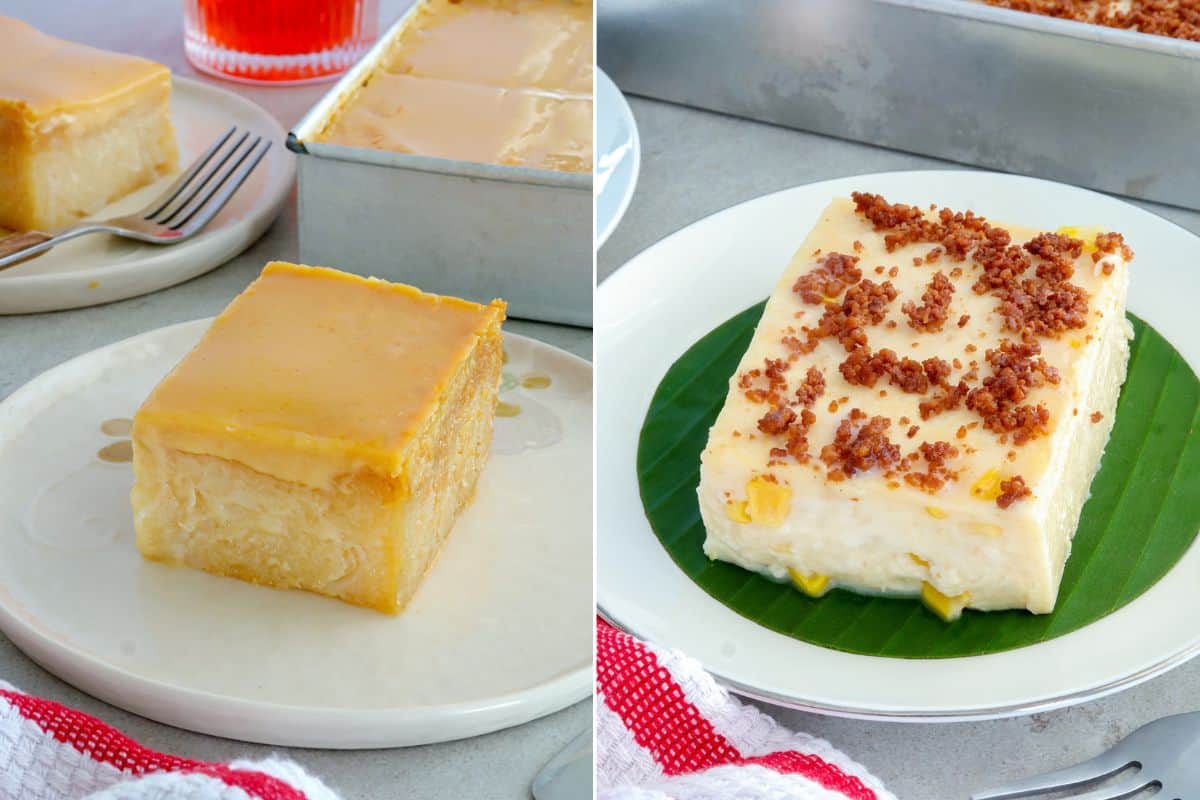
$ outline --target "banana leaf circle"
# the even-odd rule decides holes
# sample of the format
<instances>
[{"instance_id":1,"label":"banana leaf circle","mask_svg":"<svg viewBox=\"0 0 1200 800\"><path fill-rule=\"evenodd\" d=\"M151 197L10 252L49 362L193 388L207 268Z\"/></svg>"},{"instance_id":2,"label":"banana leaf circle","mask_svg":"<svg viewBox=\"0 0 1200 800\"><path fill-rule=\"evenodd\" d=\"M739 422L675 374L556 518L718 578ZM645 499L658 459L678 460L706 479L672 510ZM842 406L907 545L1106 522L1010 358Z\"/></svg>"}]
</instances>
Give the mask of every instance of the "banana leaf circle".
<instances>
[{"instance_id":1,"label":"banana leaf circle","mask_svg":"<svg viewBox=\"0 0 1200 800\"><path fill-rule=\"evenodd\" d=\"M1054 613L1037 616L1024 611L967 612L955 623L944 623L914 599L869 597L838 589L815 601L792 588L727 563L709 560L701 550L705 534L698 507L699 457L726 394L728 381L749 344L764 305L759 303L725 322L698 341L672 365L656 390L640 435L637 464L641 497L652 529L678 567L707 593L739 614L774 631L816 645L864 655L904 658L954 658L998 652L1035 644L1084 627L1134 600L1167 573L1187 550L1200 527L1200 383L1183 358L1152 327L1130 314L1135 333L1127 378L1121 394L1114 429L1075 536Z\"/></svg>"}]
</instances>

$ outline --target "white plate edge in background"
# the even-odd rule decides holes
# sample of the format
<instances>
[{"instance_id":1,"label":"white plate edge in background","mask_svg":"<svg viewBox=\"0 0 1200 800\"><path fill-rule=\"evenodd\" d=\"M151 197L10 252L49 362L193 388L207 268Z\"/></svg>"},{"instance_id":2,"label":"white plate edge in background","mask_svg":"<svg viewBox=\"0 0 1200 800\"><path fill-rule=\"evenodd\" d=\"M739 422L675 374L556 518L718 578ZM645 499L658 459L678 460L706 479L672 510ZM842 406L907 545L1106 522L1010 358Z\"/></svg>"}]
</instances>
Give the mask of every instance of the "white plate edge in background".
<instances>
[{"instance_id":1,"label":"white plate edge in background","mask_svg":"<svg viewBox=\"0 0 1200 800\"><path fill-rule=\"evenodd\" d=\"M634 115L624 95L604 71L597 66L596 71L597 99L597 113L612 113L620 117L629 131L628 151L611 170L611 173L598 190L595 203L596 212L594 249L598 250L606 242L623 218L632 200L640 174L641 154L640 136ZM621 194L612 212L605 219L600 219L601 207L608 207L604 199L611 197L616 187L613 181L621 181ZM602 181L597 179L596 183L599 188ZM597 152L597 165L601 154ZM600 125L597 121L597 135Z\"/></svg>"},{"instance_id":2,"label":"white plate edge in background","mask_svg":"<svg viewBox=\"0 0 1200 800\"><path fill-rule=\"evenodd\" d=\"M70 271L38 274L35 260L23 266L20 272L0 272L0 314L36 313L86 307L139 296L173 286L221 266L256 242L276 219L294 184L296 157L285 148L285 132L277 120L263 108L232 91L199 80L173 75L172 119L177 120L180 94L193 106L205 106L215 115L231 108L238 108L238 118L255 119L253 130L272 143L256 172L268 175L263 197L244 218L223 227L212 226L193 238L176 245L157 246L143 243L144 257L134 260L88 266ZM86 256L88 243L102 242L106 235L95 234L70 243ZM199 153L181 153L181 169ZM112 213L106 208L92 217L100 218Z\"/></svg>"}]
</instances>

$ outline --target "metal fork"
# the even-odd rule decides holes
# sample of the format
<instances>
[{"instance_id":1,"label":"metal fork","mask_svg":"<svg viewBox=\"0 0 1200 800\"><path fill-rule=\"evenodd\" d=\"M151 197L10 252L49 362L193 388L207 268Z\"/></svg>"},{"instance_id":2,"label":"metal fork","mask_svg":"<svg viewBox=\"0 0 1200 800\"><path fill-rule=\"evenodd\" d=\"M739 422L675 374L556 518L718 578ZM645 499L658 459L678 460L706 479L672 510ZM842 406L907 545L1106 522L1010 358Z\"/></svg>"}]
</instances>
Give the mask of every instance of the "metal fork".
<instances>
[{"instance_id":1,"label":"metal fork","mask_svg":"<svg viewBox=\"0 0 1200 800\"><path fill-rule=\"evenodd\" d=\"M234 126L224 133L155 200L139 212L111 219L81 223L52 235L35 231L16 235L0 241L0 270L40 253L64 241L93 233L106 233L159 245L170 245L185 241L203 230L242 185L272 145L270 141L246 131L237 136L238 128Z\"/></svg>"},{"instance_id":2,"label":"metal fork","mask_svg":"<svg viewBox=\"0 0 1200 800\"><path fill-rule=\"evenodd\" d=\"M1071 795L1063 800L1118 800L1150 787L1158 787L1155 800L1195 800L1200 797L1200 711L1161 718L1136 730L1109 751L1079 765L1052 772L972 795L972 800L999 800L1060 791L1100 781L1133 766L1137 771L1112 783L1083 794Z\"/></svg>"}]
</instances>

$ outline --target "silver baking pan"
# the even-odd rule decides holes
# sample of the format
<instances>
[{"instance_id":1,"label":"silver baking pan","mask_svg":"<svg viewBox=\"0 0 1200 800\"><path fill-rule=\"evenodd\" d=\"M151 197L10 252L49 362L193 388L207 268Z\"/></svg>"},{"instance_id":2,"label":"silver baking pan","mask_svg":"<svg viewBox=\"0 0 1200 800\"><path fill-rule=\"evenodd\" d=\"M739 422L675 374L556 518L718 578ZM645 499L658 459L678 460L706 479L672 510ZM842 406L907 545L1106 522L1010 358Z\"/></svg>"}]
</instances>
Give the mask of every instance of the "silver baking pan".
<instances>
[{"instance_id":1,"label":"silver baking pan","mask_svg":"<svg viewBox=\"0 0 1200 800\"><path fill-rule=\"evenodd\" d=\"M980 166L1048 178L1155 201L1200 209L1200 44L1011 11L962 0L605 0L599 4L597 39L599 64L626 92Z\"/></svg>"},{"instance_id":2,"label":"silver baking pan","mask_svg":"<svg viewBox=\"0 0 1200 800\"><path fill-rule=\"evenodd\" d=\"M412 284L421 289L485 302L498 296L509 303L509 316L590 327L592 319L592 179L590 175L459 161L311 141L350 92L359 87L420 5L418 1L288 134L288 147L298 154L299 249L301 261Z\"/></svg>"}]
</instances>

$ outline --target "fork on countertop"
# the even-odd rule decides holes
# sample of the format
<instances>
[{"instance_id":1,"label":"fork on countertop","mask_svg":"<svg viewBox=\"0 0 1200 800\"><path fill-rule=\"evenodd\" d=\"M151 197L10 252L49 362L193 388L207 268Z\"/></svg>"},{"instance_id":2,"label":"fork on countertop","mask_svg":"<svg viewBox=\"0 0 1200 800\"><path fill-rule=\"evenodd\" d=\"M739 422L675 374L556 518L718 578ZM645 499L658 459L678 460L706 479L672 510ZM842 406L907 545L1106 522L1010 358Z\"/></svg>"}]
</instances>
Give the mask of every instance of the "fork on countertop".
<instances>
[{"instance_id":1,"label":"fork on countertop","mask_svg":"<svg viewBox=\"0 0 1200 800\"><path fill-rule=\"evenodd\" d=\"M106 233L159 245L170 245L183 242L201 232L227 203L253 171L271 146L271 141L245 131L235 138L238 128L234 125L202 154L156 199L139 212L111 219L85 222L52 234L34 231L13 235L0 240L0 270L43 252L64 241L93 233Z\"/></svg>"},{"instance_id":2,"label":"fork on countertop","mask_svg":"<svg viewBox=\"0 0 1200 800\"><path fill-rule=\"evenodd\" d=\"M974 794L971 800L1001 800L1062 791L1095 783L1114 776L1130 767L1137 767L1136 771L1085 793L1062 796L1062 800L1118 800L1152 787L1157 787L1156 800L1200 800L1200 711L1160 718L1136 730L1110 750L1084 763Z\"/></svg>"}]
</instances>

